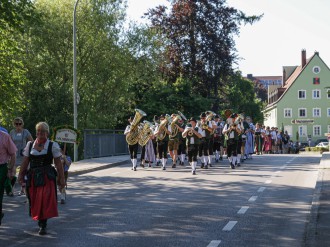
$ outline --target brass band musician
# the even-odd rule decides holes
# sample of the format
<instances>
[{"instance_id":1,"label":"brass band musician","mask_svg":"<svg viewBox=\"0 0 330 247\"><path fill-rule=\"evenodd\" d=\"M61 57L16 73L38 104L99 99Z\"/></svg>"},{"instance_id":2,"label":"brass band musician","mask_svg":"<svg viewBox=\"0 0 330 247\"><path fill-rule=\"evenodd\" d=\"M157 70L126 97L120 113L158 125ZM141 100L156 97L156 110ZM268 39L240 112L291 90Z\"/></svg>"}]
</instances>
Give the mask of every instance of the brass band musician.
<instances>
[{"instance_id":1,"label":"brass band musician","mask_svg":"<svg viewBox=\"0 0 330 247\"><path fill-rule=\"evenodd\" d=\"M230 163L230 167L235 170L236 161L237 163L237 148L239 136L241 132L241 125L238 125L235 121L237 114L233 113L229 118L228 116L227 122L223 130L223 134L226 135L227 143L227 153L228 159Z\"/></svg>"},{"instance_id":2,"label":"brass band musician","mask_svg":"<svg viewBox=\"0 0 330 247\"><path fill-rule=\"evenodd\" d=\"M189 121L190 125L190 126L187 125L182 135L185 139L186 137L186 142L188 153L188 160L191 166L193 175L196 175L197 157L199 144L202 137L202 130L201 128L196 126L197 121L196 120L196 119L192 117Z\"/></svg>"},{"instance_id":3,"label":"brass band musician","mask_svg":"<svg viewBox=\"0 0 330 247\"><path fill-rule=\"evenodd\" d=\"M185 130L178 125L178 121L180 118L176 115L178 114L172 114L171 116L172 122L170 126L171 126L171 134L169 137L168 147L169 153L173 161L172 168L176 168L176 164L178 153L180 132L184 132L182 131Z\"/></svg>"},{"instance_id":4,"label":"brass band musician","mask_svg":"<svg viewBox=\"0 0 330 247\"><path fill-rule=\"evenodd\" d=\"M128 147L132 164L132 170L136 171L137 163L137 158L138 146L138 142L134 143L128 144ZM132 130L132 128L131 124L133 120L133 119L132 115L128 120L129 124L126 128L123 134L127 136Z\"/></svg>"}]
</instances>

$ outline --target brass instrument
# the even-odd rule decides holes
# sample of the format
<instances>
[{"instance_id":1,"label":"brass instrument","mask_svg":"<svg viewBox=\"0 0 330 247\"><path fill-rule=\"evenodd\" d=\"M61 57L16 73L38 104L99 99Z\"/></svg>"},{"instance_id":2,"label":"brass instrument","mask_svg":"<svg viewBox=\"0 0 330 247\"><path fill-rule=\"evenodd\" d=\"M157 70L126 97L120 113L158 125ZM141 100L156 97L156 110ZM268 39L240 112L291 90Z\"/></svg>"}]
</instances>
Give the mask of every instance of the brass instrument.
<instances>
[{"instance_id":1,"label":"brass instrument","mask_svg":"<svg viewBox=\"0 0 330 247\"><path fill-rule=\"evenodd\" d=\"M158 135L157 135L159 140L163 140L166 136L166 131L165 129L167 124L170 123L171 123L171 118L167 113L165 116L165 119L161 121L158 129Z\"/></svg>"},{"instance_id":2,"label":"brass instrument","mask_svg":"<svg viewBox=\"0 0 330 247\"><path fill-rule=\"evenodd\" d=\"M207 114L206 121L211 121L215 116L217 114L212 111L207 111L206 114ZM215 131L215 129L212 129L211 133L209 134L213 135Z\"/></svg>"},{"instance_id":3,"label":"brass instrument","mask_svg":"<svg viewBox=\"0 0 330 247\"><path fill-rule=\"evenodd\" d=\"M177 114L173 120L172 120L170 124L171 126L171 132L170 137L173 138L177 135L178 131L178 128L177 123L180 119L181 120L183 119L178 115Z\"/></svg>"},{"instance_id":4,"label":"brass instrument","mask_svg":"<svg viewBox=\"0 0 330 247\"><path fill-rule=\"evenodd\" d=\"M193 129L191 126L187 133L188 136L193 136L194 132L193 134Z\"/></svg>"},{"instance_id":5,"label":"brass instrument","mask_svg":"<svg viewBox=\"0 0 330 247\"><path fill-rule=\"evenodd\" d=\"M179 111L178 112L179 116L180 114L181 119L184 119L182 120L187 121L187 119L183 113Z\"/></svg>"},{"instance_id":6,"label":"brass instrument","mask_svg":"<svg viewBox=\"0 0 330 247\"><path fill-rule=\"evenodd\" d=\"M224 113L224 114L226 118L226 119L230 117L232 114L232 110L228 109L226 109Z\"/></svg>"},{"instance_id":7,"label":"brass instrument","mask_svg":"<svg viewBox=\"0 0 330 247\"><path fill-rule=\"evenodd\" d=\"M147 115L145 112L139 109L135 109L135 115L133 120L131 123L131 127L130 131L126 136L126 140L129 145L134 145L138 142L139 136L139 125L140 121L143 117Z\"/></svg>"},{"instance_id":8,"label":"brass instrument","mask_svg":"<svg viewBox=\"0 0 330 247\"><path fill-rule=\"evenodd\" d=\"M140 132L139 139L138 137L138 142L141 146L145 146L149 140L150 139L150 135L153 133L152 130L152 123L146 120L143 121L143 126Z\"/></svg>"}]
</instances>

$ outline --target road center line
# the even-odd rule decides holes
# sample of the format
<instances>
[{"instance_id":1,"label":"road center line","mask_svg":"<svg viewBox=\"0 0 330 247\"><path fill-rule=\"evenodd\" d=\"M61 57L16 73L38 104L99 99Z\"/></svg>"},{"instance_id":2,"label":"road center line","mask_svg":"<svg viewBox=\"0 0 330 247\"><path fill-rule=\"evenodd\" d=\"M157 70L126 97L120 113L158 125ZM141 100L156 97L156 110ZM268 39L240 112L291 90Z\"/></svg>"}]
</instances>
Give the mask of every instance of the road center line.
<instances>
[{"instance_id":1,"label":"road center line","mask_svg":"<svg viewBox=\"0 0 330 247\"><path fill-rule=\"evenodd\" d=\"M212 240L207 247L215 247L219 246L219 245L221 242L221 240Z\"/></svg>"},{"instance_id":2,"label":"road center line","mask_svg":"<svg viewBox=\"0 0 330 247\"><path fill-rule=\"evenodd\" d=\"M257 192L259 192L259 193L264 191L266 188L267 187L260 187Z\"/></svg>"},{"instance_id":3,"label":"road center line","mask_svg":"<svg viewBox=\"0 0 330 247\"><path fill-rule=\"evenodd\" d=\"M237 221L229 221L226 225L222 230L225 231L231 231L233 228L237 223Z\"/></svg>"},{"instance_id":4,"label":"road center line","mask_svg":"<svg viewBox=\"0 0 330 247\"><path fill-rule=\"evenodd\" d=\"M257 200L258 196L251 196L249 200L247 201L252 202L253 202Z\"/></svg>"},{"instance_id":5,"label":"road center line","mask_svg":"<svg viewBox=\"0 0 330 247\"><path fill-rule=\"evenodd\" d=\"M236 213L239 214L245 214L246 212L249 208L248 206L245 206L241 207L241 209Z\"/></svg>"}]
</instances>

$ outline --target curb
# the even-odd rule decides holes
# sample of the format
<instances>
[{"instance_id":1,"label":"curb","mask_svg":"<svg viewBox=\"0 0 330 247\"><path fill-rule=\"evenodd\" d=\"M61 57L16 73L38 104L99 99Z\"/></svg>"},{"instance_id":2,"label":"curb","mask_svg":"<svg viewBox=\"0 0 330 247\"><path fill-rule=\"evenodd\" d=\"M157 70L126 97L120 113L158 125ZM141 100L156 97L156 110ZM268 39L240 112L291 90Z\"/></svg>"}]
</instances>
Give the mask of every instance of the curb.
<instances>
[{"instance_id":1,"label":"curb","mask_svg":"<svg viewBox=\"0 0 330 247\"><path fill-rule=\"evenodd\" d=\"M305 229L304 246L307 247L312 247L316 246L316 237L318 234L317 229L319 213L321 192L322 192L324 182L323 184L324 173L325 169L329 169L330 167L330 152L324 152L320 161L319 167L318 176L313 197L312 202L310 213L308 217L307 216L307 221Z\"/></svg>"},{"instance_id":2,"label":"curb","mask_svg":"<svg viewBox=\"0 0 330 247\"><path fill-rule=\"evenodd\" d=\"M123 161L117 162L99 166L100 167L88 168L84 169L75 171L69 171L69 176L77 176L85 174L92 172L97 171L114 167L121 165L129 161L130 160L125 160Z\"/></svg>"}]
</instances>

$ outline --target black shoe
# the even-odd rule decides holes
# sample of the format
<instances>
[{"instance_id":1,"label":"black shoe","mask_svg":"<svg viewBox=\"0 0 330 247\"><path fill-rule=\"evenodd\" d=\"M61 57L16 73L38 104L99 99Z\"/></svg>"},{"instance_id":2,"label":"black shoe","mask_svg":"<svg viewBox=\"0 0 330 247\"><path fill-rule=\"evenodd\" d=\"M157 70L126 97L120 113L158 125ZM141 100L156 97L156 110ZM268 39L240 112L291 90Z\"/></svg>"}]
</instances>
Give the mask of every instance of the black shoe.
<instances>
[{"instance_id":1,"label":"black shoe","mask_svg":"<svg viewBox=\"0 0 330 247\"><path fill-rule=\"evenodd\" d=\"M166 167L163 167L162 170L166 170Z\"/></svg>"},{"instance_id":2,"label":"black shoe","mask_svg":"<svg viewBox=\"0 0 330 247\"><path fill-rule=\"evenodd\" d=\"M160 162L159 160L156 164L156 166L160 166Z\"/></svg>"},{"instance_id":3,"label":"black shoe","mask_svg":"<svg viewBox=\"0 0 330 247\"><path fill-rule=\"evenodd\" d=\"M176 164L174 164L176 163L172 164L172 168L176 168Z\"/></svg>"},{"instance_id":4,"label":"black shoe","mask_svg":"<svg viewBox=\"0 0 330 247\"><path fill-rule=\"evenodd\" d=\"M144 168L144 164L141 163L140 166Z\"/></svg>"},{"instance_id":5,"label":"black shoe","mask_svg":"<svg viewBox=\"0 0 330 247\"><path fill-rule=\"evenodd\" d=\"M205 165L204 169L208 169L208 165Z\"/></svg>"},{"instance_id":6,"label":"black shoe","mask_svg":"<svg viewBox=\"0 0 330 247\"><path fill-rule=\"evenodd\" d=\"M223 160L223 157L220 157L220 160Z\"/></svg>"},{"instance_id":7,"label":"black shoe","mask_svg":"<svg viewBox=\"0 0 330 247\"><path fill-rule=\"evenodd\" d=\"M4 216L4 213L1 213L0 224L1 225L2 220Z\"/></svg>"},{"instance_id":8,"label":"black shoe","mask_svg":"<svg viewBox=\"0 0 330 247\"><path fill-rule=\"evenodd\" d=\"M184 166L184 162L181 161L180 164L182 166Z\"/></svg>"},{"instance_id":9,"label":"black shoe","mask_svg":"<svg viewBox=\"0 0 330 247\"><path fill-rule=\"evenodd\" d=\"M39 232L38 231L39 235L46 235L47 234L46 227L40 227Z\"/></svg>"},{"instance_id":10,"label":"black shoe","mask_svg":"<svg viewBox=\"0 0 330 247\"><path fill-rule=\"evenodd\" d=\"M231 165L231 169L235 169L235 165L231 164L229 165Z\"/></svg>"},{"instance_id":11,"label":"black shoe","mask_svg":"<svg viewBox=\"0 0 330 247\"><path fill-rule=\"evenodd\" d=\"M193 170L192 175L196 175L196 171L194 171Z\"/></svg>"},{"instance_id":12,"label":"black shoe","mask_svg":"<svg viewBox=\"0 0 330 247\"><path fill-rule=\"evenodd\" d=\"M212 164L209 164L210 167L212 167Z\"/></svg>"},{"instance_id":13,"label":"black shoe","mask_svg":"<svg viewBox=\"0 0 330 247\"><path fill-rule=\"evenodd\" d=\"M205 168L204 167L204 163L201 164L201 169Z\"/></svg>"},{"instance_id":14,"label":"black shoe","mask_svg":"<svg viewBox=\"0 0 330 247\"><path fill-rule=\"evenodd\" d=\"M133 169L135 172L137 170L135 166Z\"/></svg>"},{"instance_id":15,"label":"black shoe","mask_svg":"<svg viewBox=\"0 0 330 247\"><path fill-rule=\"evenodd\" d=\"M239 163L237 163L237 166L240 167L242 165Z\"/></svg>"}]
</instances>

